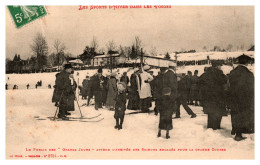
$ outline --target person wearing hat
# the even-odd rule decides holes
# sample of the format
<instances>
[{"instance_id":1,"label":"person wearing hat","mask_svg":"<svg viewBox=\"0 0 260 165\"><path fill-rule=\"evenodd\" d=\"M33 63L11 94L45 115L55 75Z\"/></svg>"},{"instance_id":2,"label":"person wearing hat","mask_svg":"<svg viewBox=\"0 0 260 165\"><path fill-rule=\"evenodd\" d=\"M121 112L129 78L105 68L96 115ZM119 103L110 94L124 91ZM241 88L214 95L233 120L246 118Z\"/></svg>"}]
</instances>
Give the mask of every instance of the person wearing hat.
<instances>
[{"instance_id":1,"label":"person wearing hat","mask_svg":"<svg viewBox=\"0 0 260 165\"><path fill-rule=\"evenodd\" d=\"M239 65L234 69L230 72L229 79L230 86L229 91L229 106L231 110L231 115L232 129L231 134L235 135L234 140L239 141L244 139L246 138L242 136L242 133L254 133L254 76L252 72L247 68L248 63L251 61L251 58L245 55L242 55L237 58Z\"/></svg>"},{"instance_id":2,"label":"person wearing hat","mask_svg":"<svg viewBox=\"0 0 260 165\"><path fill-rule=\"evenodd\" d=\"M227 79L222 70L219 69L219 67L220 63L216 62L212 62L212 67L209 67L205 73L200 79L200 85L203 86L204 90L203 103L203 109L206 113L207 111L208 117L207 128L211 128L214 130L221 129L220 124L221 126L222 115L223 117L226 113L225 94L224 87L227 82Z\"/></svg>"},{"instance_id":3,"label":"person wearing hat","mask_svg":"<svg viewBox=\"0 0 260 165\"><path fill-rule=\"evenodd\" d=\"M132 110L136 110L140 109L140 99L138 91L138 79L137 79L139 74L139 70L138 68L134 68L134 74L133 72L130 78L130 87L128 93L129 91L128 98L129 96L128 106L127 104L127 109Z\"/></svg>"},{"instance_id":4,"label":"person wearing hat","mask_svg":"<svg viewBox=\"0 0 260 165\"><path fill-rule=\"evenodd\" d=\"M159 105L158 104L159 115L160 113L159 125L158 127L159 129L157 137L160 137L161 135L161 130L166 130L166 139L168 139L170 138L169 133L169 131L173 129L172 120L173 109L172 107L174 106L170 94L171 96L171 88L167 87L162 89L162 95L159 99L158 103Z\"/></svg>"},{"instance_id":5,"label":"person wearing hat","mask_svg":"<svg viewBox=\"0 0 260 165\"><path fill-rule=\"evenodd\" d=\"M116 78L117 74L116 72L112 72L109 81L108 79L107 87L108 89L106 101L106 105L109 109L110 110L114 110L115 106L115 102L117 93L117 82Z\"/></svg>"},{"instance_id":6,"label":"person wearing hat","mask_svg":"<svg viewBox=\"0 0 260 165\"><path fill-rule=\"evenodd\" d=\"M72 93L74 96L74 90L72 84L71 86L71 81L70 76L72 72L72 68L71 64L65 64L64 69L60 73L56 74L56 77L53 96L51 101L56 103L55 105L59 106L59 109L58 118L60 118L63 120L68 120L70 119L66 116L69 115L68 111L73 110L74 110L74 99L73 101L73 105L68 105L72 103L68 101L70 100Z\"/></svg>"},{"instance_id":7,"label":"person wearing hat","mask_svg":"<svg viewBox=\"0 0 260 165\"><path fill-rule=\"evenodd\" d=\"M172 106L174 112L176 112L176 99L178 95L177 94L177 77L175 73L175 66L172 65L172 63L170 63L168 70L167 70L163 72L162 83L163 88L170 88L171 90L171 101L172 101L174 106Z\"/></svg>"},{"instance_id":8,"label":"person wearing hat","mask_svg":"<svg viewBox=\"0 0 260 165\"><path fill-rule=\"evenodd\" d=\"M92 77L91 84L91 91L93 92L95 101L95 109L98 110L100 108L102 108L102 92L104 88L104 78L102 74L102 68L99 68L98 71L98 73Z\"/></svg>"},{"instance_id":9,"label":"person wearing hat","mask_svg":"<svg viewBox=\"0 0 260 165\"><path fill-rule=\"evenodd\" d=\"M143 68L144 72L143 70L138 76L139 83L138 84L138 88L140 100L140 105L141 111L145 113L145 112L149 112L149 108L151 107L151 101L152 97L151 90L150 82L153 80L153 76L146 71L150 69L150 66L146 65Z\"/></svg>"}]
</instances>

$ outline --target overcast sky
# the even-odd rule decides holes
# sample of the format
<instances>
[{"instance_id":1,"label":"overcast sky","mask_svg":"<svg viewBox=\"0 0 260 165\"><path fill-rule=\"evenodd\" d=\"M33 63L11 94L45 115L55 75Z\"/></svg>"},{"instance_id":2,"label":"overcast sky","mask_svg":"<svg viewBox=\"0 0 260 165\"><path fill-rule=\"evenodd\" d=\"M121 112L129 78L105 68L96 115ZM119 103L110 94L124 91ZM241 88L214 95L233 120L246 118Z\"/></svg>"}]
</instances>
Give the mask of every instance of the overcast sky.
<instances>
[{"instance_id":1,"label":"overcast sky","mask_svg":"<svg viewBox=\"0 0 260 165\"><path fill-rule=\"evenodd\" d=\"M48 15L44 17L32 22L25 26L17 29L13 21L7 8L6 13L6 56L12 59L15 53L20 54L23 60L32 55L30 46L35 35L39 32L43 34L46 38L48 43L50 53L54 52L53 45L55 39L58 39L66 45L67 49L66 51L71 53L75 56L81 54L87 44L88 46L94 35L96 38L100 48L106 49L106 43L111 40L115 41L116 45L129 46L133 43L135 36L139 36L141 38L144 50L149 54L152 47L156 47L158 54L163 53L177 51L182 49L189 50L189 49L202 50L203 45L210 49L217 45L225 48L228 44L232 44L234 49L243 44L246 48L254 43L254 7L241 7L237 6L227 7L210 7L174 6L170 9L125 9L113 10L109 9L95 10L78 10L78 6L68 7L47 6Z\"/></svg>"}]
</instances>

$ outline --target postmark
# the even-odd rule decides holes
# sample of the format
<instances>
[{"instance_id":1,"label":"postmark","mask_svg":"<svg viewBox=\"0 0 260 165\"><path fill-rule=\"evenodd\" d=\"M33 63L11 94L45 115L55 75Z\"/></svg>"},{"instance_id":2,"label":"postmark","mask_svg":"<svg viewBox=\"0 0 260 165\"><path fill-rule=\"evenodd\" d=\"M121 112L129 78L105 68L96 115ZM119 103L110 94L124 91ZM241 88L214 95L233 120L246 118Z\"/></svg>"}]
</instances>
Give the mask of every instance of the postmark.
<instances>
[{"instance_id":1,"label":"postmark","mask_svg":"<svg viewBox=\"0 0 260 165\"><path fill-rule=\"evenodd\" d=\"M12 17L17 28L19 28L37 19L46 15L47 15L47 12L44 6L8 6L8 8Z\"/></svg>"}]
</instances>

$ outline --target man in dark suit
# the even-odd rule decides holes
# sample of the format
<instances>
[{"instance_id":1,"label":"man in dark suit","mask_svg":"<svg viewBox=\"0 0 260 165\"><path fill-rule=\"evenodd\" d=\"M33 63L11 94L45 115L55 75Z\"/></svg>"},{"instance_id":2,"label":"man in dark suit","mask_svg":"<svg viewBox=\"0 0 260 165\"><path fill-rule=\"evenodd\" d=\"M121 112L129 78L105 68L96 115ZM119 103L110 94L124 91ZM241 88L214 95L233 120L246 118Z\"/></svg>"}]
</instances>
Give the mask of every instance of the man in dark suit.
<instances>
[{"instance_id":1,"label":"man in dark suit","mask_svg":"<svg viewBox=\"0 0 260 165\"><path fill-rule=\"evenodd\" d=\"M205 94L203 102L203 107L206 112L207 112L208 116L208 121L207 128L212 128L213 130L220 129L220 125L222 118L222 116L226 114L224 85L225 85L227 81L226 77L223 73L222 70L219 69L220 63L216 61L212 61L212 67L209 67L207 71L204 75L205 76L200 79L200 84L203 86Z\"/></svg>"},{"instance_id":2,"label":"man in dark suit","mask_svg":"<svg viewBox=\"0 0 260 165\"><path fill-rule=\"evenodd\" d=\"M254 76L252 72L248 70L247 65L250 62L251 58L245 55L241 55L243 56L238 57L238 61L239 65L234 69L230 72L229 79L230 87L229 92L229 106L231 109L232 134L235 134L235 140L238 141L245 139L246 138L242 137L242 133L254 133Z\"/></svg>"},{"instance_id":3,"label":"man in dark suit","mask_svg":"<svg viewBox=\"0 0 260 165\"><path fill-rule=\"evenodd\" d=\"M62 120L69 120L69 119L66 115L70 114L67 112L72 110L74 110L74 108L74 98L72 103L70 100L72 95L74 95L74 89L72 85L71 84L70 75L72 72L72 68L71 64L65 64L64 69L64 70L57 74L56 75L55 87L52 99L52 102L55 102L58 107L59 105L59 109L58 118L62 118ZM73 105L69 105L72 104L73 104ZM73 106L73 109L72 108Z\"/></svg>"},{"instance_id":4,"label":"man in dark suit","mask_svg":"<svg viewBox=\"0 0 260 165\"><path fill-rule=\"evenodd\" d=\"M104 86L104 78L102 74L102 68L99 68L98 71L98 73L92 77L91 91L93 91L95 102L95 109L98 110L98 108L102 108L102 93Z\"/></svg>"}]
</instances>

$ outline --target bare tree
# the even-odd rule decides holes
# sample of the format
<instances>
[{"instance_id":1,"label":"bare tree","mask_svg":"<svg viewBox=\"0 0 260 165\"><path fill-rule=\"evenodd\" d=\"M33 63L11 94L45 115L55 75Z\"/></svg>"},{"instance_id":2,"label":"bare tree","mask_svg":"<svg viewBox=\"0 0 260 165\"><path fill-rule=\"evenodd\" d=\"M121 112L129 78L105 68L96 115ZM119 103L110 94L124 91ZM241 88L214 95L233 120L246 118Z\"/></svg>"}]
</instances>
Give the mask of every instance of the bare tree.
<instances>
[{"instance_id":1,"label":"bare tree","mask_svg":"<svg viewBox=\"0 0 260 165\"><path fill-rule=\"evenodd\" d=\"M155 46L152 46L150 52L151 56L157 56L157 50Z\"/></svg>"},{"instance_id":2,"label":"bare tree","mask_svg":"<svg viewBox=\"0 0 260 165\"><path fill-rule=\"evenodd\" d=\"M231 52L233 47L233 45L232 44L228 44L227 48L226 46L226 51Z\"/></svg>"},{"instance_id":3,"label":"bare tree","mask_svg":"<svg viewBox=\"0 0 260 165\"><path fill-rule=\"evenodd\" d=\"M116 51L116 43L112 40L110 40L106 45L108 51Z\"/></svg>"},{"instance_id":4,"label":"bare tree","mask_svg":"<svg viewBox=\"0 0 260 165\"><path fill-rule=\"evenodd\" d=\"M97 39L95 39L97 38L93 36L93 38L90 44L90 47L94 49L95 53L98 49L98 45L99 47Z\"/></svg>"},{"instance_id":5,"label":"bare tree","mask_svg":"<svg viewBox=\"0 0 260 165\"><path fill-rule=\"evenodd\" d=\"M40 33L38 33L33 40L33 45L32 43L31 48L33 52L33 53L36 57L37 61L37 65L36 67L37 71L39 69L43 69L44 65L48 64L47 63L48 46L47 42L44 36Z\"/></svg>"},{"instance_id":6,"label":"bare tree","mask_svg":"<svg viewBox=\"0 0 260 165\"><path fill-rule=\"evenodd\" d=\"M55 48L57 54L60 52L65 50L66 48L66 47L63 42L62 44L61 41L57 39L54 41L53 47Z\"/></svg>"},{"instance_id":7,"label":"bare tree","mask_svg":"<svg viewBox=\"0 0 260 165\"><path fill-rule=\"evenodd\" d=\"M64 51L66 48L66 46L58 39L57 38L54 42L53 47L55 48L56 52L56 56L58 68L59 70L59 66L63 64L61 63L63 63L65 59L64 55Z\"/></svg>"}]
</instances>

